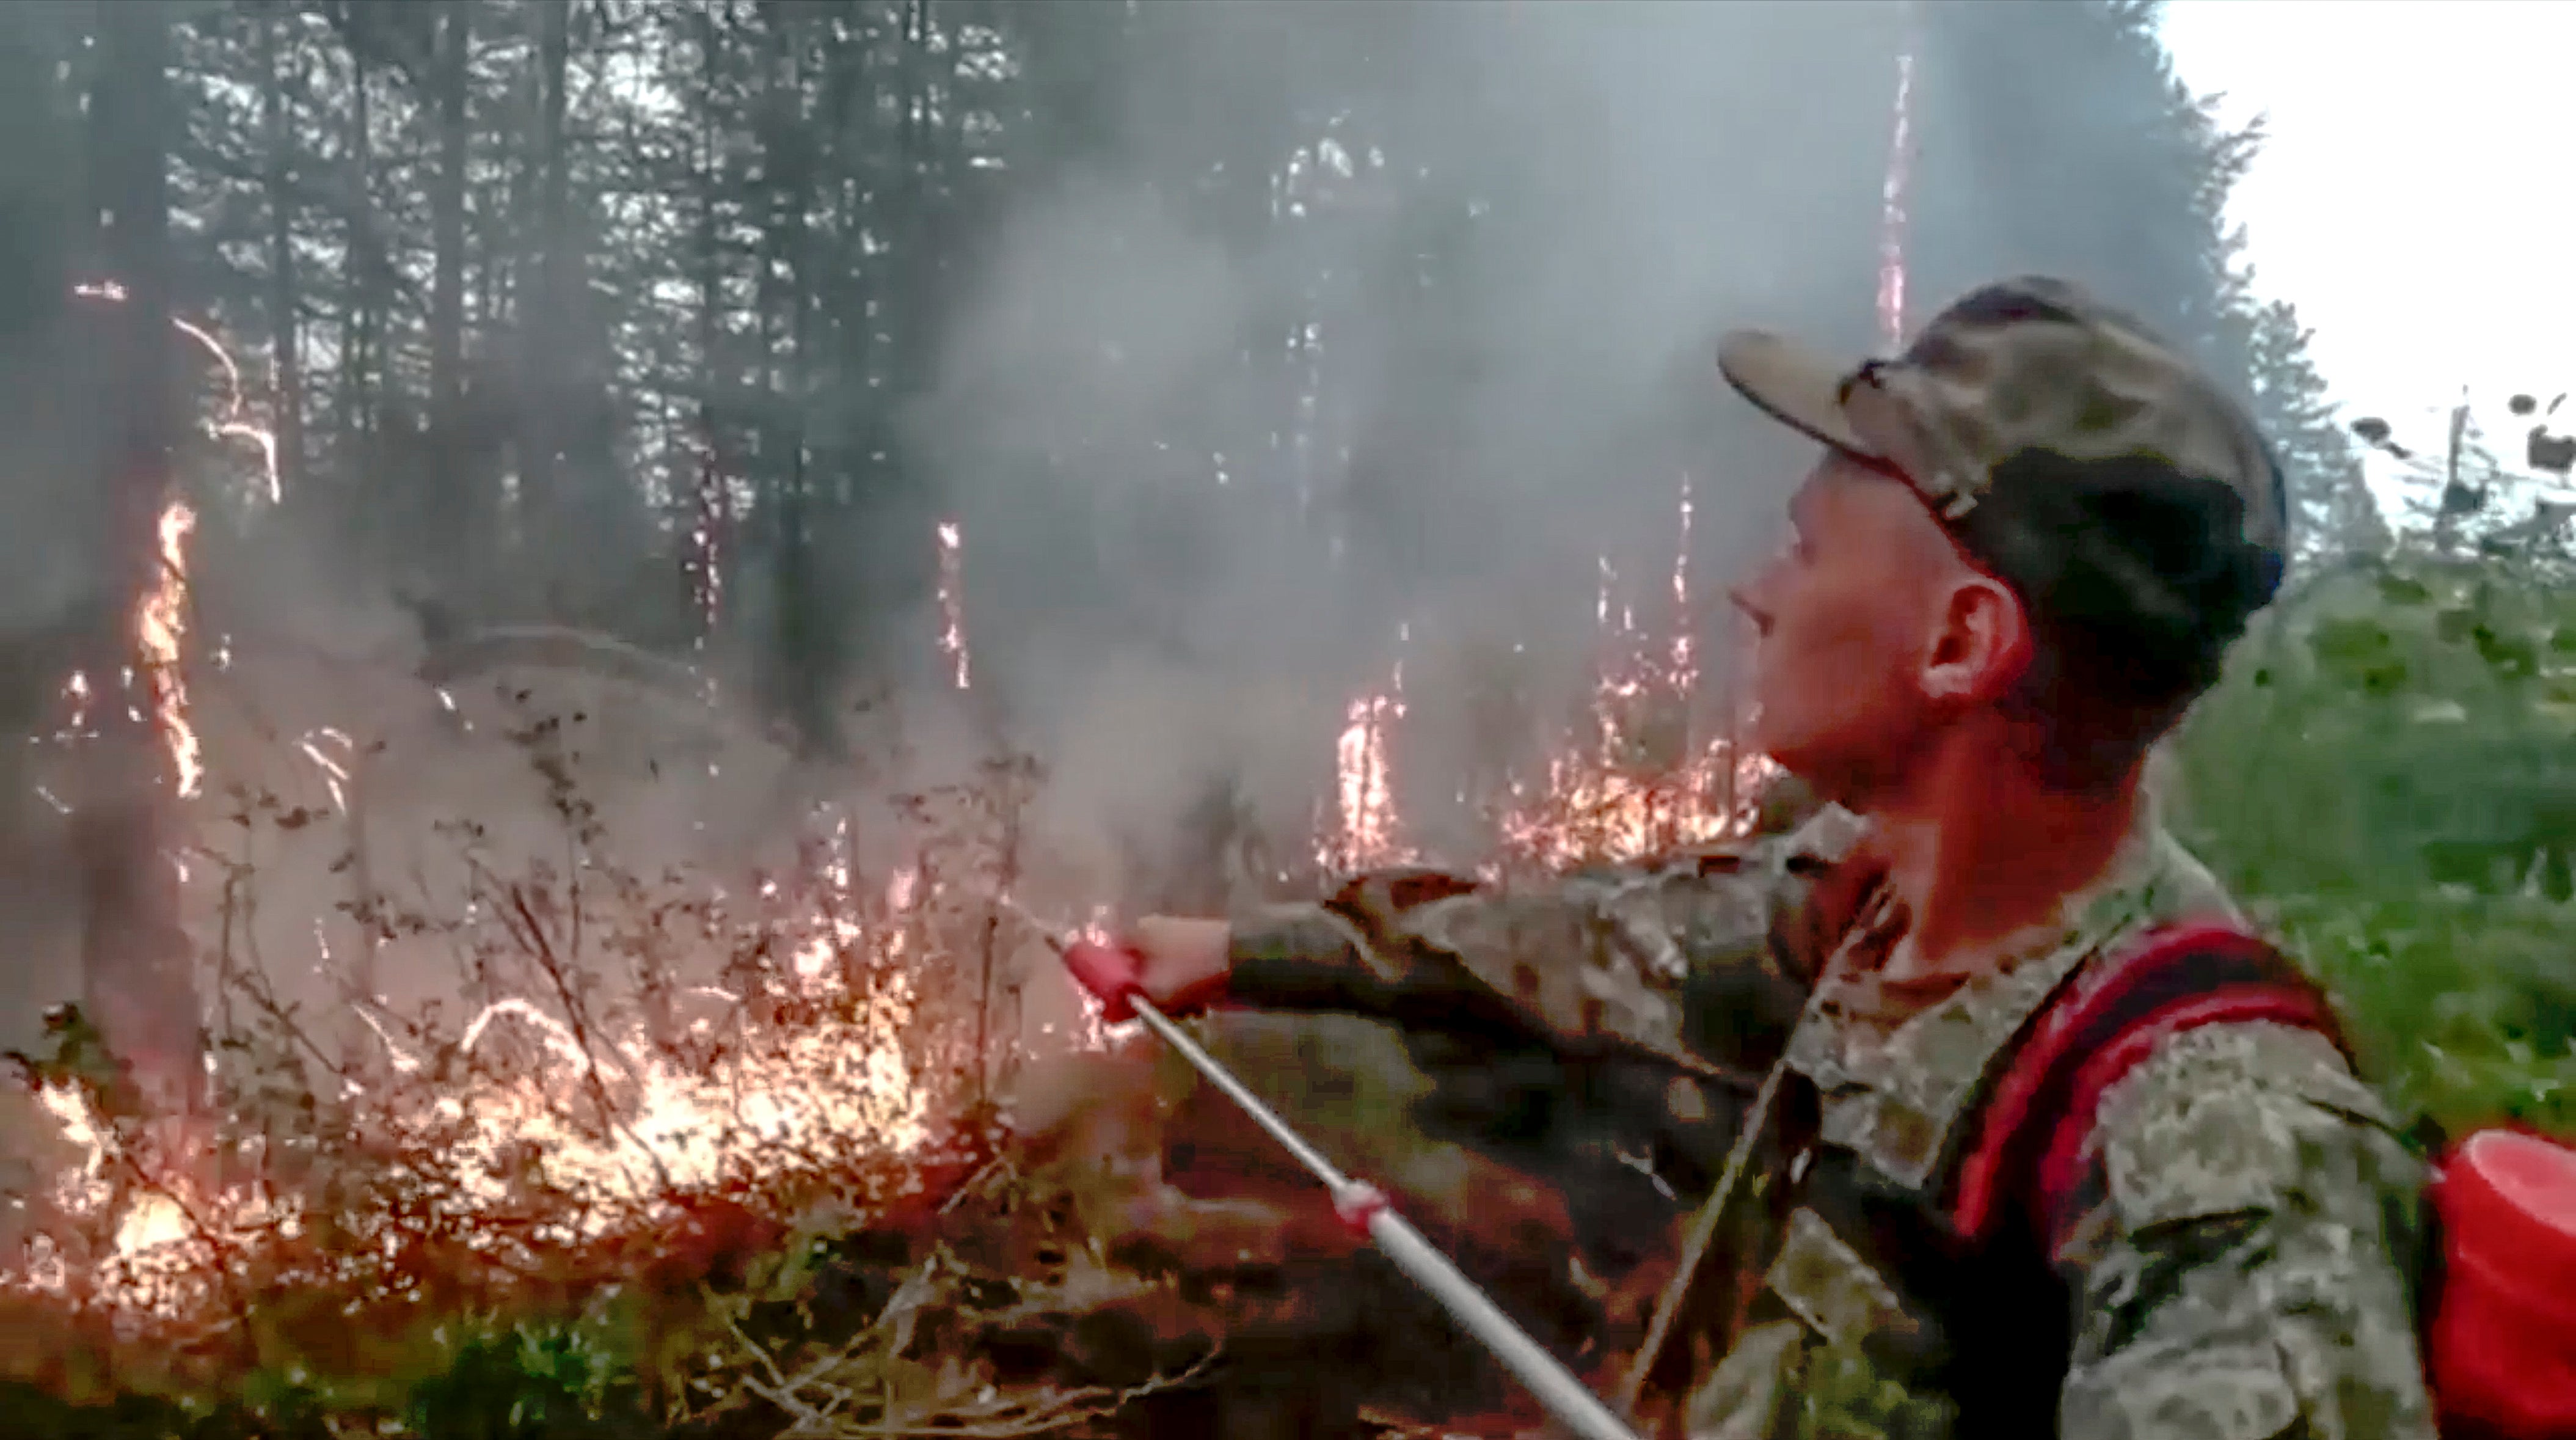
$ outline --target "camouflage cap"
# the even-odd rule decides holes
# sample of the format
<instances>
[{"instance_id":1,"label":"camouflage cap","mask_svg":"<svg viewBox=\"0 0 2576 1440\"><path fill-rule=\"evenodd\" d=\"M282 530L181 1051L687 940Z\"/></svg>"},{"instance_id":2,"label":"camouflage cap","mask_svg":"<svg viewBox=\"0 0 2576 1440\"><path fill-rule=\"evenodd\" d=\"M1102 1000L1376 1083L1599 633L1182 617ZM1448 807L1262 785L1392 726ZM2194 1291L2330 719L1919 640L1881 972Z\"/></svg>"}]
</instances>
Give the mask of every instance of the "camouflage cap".
<instances>
[{"instance_id":1,"label":"camouflage cap","mask_svg":"<svg viewBox=\"0 0 2576 1440\"><path fill-rule=\"evenodd\" d=\"M2249 415L2190 361L2141 323L2061 280L2026 276L1981 287L1934 316L1900 358L1839 366L1786 337L1763 331L1735 331L1720 345L1719 366L1726 379L1757 407L1828 445L1902 474L1947 522L1968 516L1993 485L1998 466L2027 451L2045 451L2077 462L2142 457L2157 459L2181 475L2221 482L2243 498L2243 540L2271 558L2275 577L2287 543L2286 498L2277 465Z\"/></svg>"}]
</instances>

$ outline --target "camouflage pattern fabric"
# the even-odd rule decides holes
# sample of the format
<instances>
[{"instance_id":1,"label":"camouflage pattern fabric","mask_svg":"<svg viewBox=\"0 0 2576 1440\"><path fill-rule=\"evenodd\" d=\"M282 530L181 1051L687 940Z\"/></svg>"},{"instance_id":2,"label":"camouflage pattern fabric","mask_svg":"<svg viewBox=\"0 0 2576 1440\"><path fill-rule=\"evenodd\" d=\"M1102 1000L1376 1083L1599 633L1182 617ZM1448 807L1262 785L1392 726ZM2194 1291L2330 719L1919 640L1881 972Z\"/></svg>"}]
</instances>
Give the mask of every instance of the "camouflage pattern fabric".
<instances>
[{"instance_id":1,"label":"camouflage pattern fabric","mask_svg":"<svg viewBox=\"0 0 2576 1440\"><path fill-rule=\"evenodd\" d=\"M1827 806L1790 834L1742 844L1689 849L1644 865L1609 868L1533 886L1485 885L1469 877L1412 869L1362 874L1323 904L1267 907L1235 917L1233 996L1256 1008L1330 1008L1437 1025L1501 1010L1562 1048L1649 1054L1679 1072L1707 1078L1758 1073L1770 1063L1803 998L1807 883L1844 858L1862 830L1856 816ZM1695 1009L1773 1023L1730 1024L1732 1035L1687 1036L1686 1011Z\"/></svg>"},{"instance_id":2,"label":"camouflage pattern fabric","mask_svg":"<svg viewBox=\"0 0 2576 1440\"><path fill-rule=\"evenodd\" d=\"M2375 1099L2316 1037L2273 1026L2217 1026L2173 1039L2104 1098L2082 1192L2093 1199L2053 1261L2077 1298L2077 1329L2057 1405L2059 1434L2120 1440L2250 1440L2279 1434L2375 1440L2434 1435L2414 1343L2411 1253L2422 1177ZM1328 903L1246 917L1239 928L1236 998L1244 1004L1365 1009L1402 1023L1507 1015L1570 1049L1611 1043L1689 1066L1759 1074L1795 1022L1822 957L1860 913L1839 877L1863 827L1843 811L1825 811L1793 835L1632 870L1525 889L1417 873L1367 878ZM1785 1038L1786 1061L1815 1088L1819 1141L1883 1191L1936 1202L1980 1091L2011 1039L2061 985L2147 927L2190 916L2235 918L2218 884L2146 814L2104 880L1948 986L1887 982L1877 972L1904 942L1902 911L1857 932L1812 1021ZM1775 1220L1756 1221L1744 1257L1758 1262L1755 1321L1691 1390L1686 1417L1697 1438L1829 1433L1940 1435L1940 1398L1889 1390L1855 1358L1927 1317L1887 1266L1797 1201L1815 1152L1770 1157Z\"/></svg>"},{"instance_id":3,"label":"camouflage pattern fabric","mask_svg":"<svg viewBox=\"0 0 2576 1440\"><path fill-rule=\"evenodd\" d=\"M1894 467L1947 519L1959 520L1976 507L2003 462L2026 450L2044 450L2078 462L2155 455L2183 474L2224 482L2244 499L2244 540L2277 555L2285 548L2288 520L2282 478L2250 417L2180 352L2141 322L2060 279L2030 276L1983 286L1941 311L1900 357L1852 366L1833 362L1780 335L1755 329L1733 333L1720 346L1720 370L1743 395L1772 416L1846 453Z\"/></svg>"},{"instance_id":4,"label":"camouflage pattern fabric","mask_svg":"<svg viewBox=\"0 0 2576 1440\"><path fill-rule=\"evenodd\" d=\"M2415 1210L2424 1173L2391 1133L2387 1114L2321 1036L2282 1027L2244 1024L2182 1034L2107 1095L2094 1140L2099 1200L2063 1262L2083 1277L2080 1326L2061 1408L2062 1434L2089 1437L2244 1437L2302 1434L2357 1440L2433 1436L2407 1277L2424 1228Z\"/></svg>"}]
</instances>

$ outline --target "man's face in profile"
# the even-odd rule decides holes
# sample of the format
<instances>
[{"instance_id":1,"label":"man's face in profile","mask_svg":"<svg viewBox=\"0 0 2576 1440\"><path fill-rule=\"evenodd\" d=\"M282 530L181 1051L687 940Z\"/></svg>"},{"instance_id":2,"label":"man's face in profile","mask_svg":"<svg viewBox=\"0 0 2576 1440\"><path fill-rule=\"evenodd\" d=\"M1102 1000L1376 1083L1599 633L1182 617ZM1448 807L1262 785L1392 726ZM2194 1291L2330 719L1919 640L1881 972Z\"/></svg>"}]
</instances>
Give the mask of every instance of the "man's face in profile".
<instances>
[{"instance_id":1,"label":"man's face in profile","mask_svg":"<svg viewBox=\"0 0 2576 1440\"><path fill-rule=\"evenodd\" d=\"M1830 451L1803 482L1789 504L1790 540L1731 593L1734 602L1753 622L1759 637L1752 661L1753 743L1766 755L1815 786L1821 797L1850 804L1875 781L1898 769L1933 717L1921 677L1940 636L1946 565L1957 563L1947 536L1905 483Z\"/></svg>"}]
</instances>

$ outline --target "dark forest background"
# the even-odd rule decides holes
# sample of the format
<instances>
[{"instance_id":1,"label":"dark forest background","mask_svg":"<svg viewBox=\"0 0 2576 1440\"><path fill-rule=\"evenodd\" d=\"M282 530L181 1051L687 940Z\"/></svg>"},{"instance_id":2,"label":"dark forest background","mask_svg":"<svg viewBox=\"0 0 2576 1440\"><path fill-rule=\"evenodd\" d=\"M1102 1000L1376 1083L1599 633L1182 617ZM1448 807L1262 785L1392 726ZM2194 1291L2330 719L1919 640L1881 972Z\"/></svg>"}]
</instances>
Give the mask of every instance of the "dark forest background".
<instances>
[{"instance_id":1,"label":"dark forest background","mask_svg":"<svg viewBox=\"0 0 2576 1440\"><path fill-rule=\"evenodd\" d=\"M902 1036L740 986L719 1018L769 1039L908 1049L907 1084L984 1104L1001 1083L995 888L1078 907L1208 909L1335 868L1312 847L1355 698L1402 693L1391 746L1406 843L1448 861L1494 849L1494 798L1541 772L1599 698L1603 615L1704 657L1681 724L1636 769L1680 766L1727 723L1725 572L1770 544L1804 450L1716 385L1709 343L1731 324L1789 327L1856 354L1875 346L1898 78L1911 58L1901 255L1910 316L2017 269L2074 277L2163 327L2246 397L2281 445L2299 517L2294 583L2166 760L2176 827L2337 990L2384 1092L2423 1123L2569 1123L2576 1083L2562 955L2576 928L2576 604L2568 600L2568 442L2543 391L2488 437L2462 407L2446 440L2340 426L2296 314L2250 272L2225 204L2260 144L2177 81L2142 0L1790 3L1563 0L19 0L0 15L0 677L0 779L0 1042L50 1049L35 1079L111 1114L70 998L145 1080L287 1114L252 1170L308 1200L315 1253L367 1262L318 1281L214 1235L213 1280L266 1282L186 1346L74 1338L49 1297L0 1326L5 1374L125 1407L136 1435L779 1435L778 1366L813 1360L852 1435L970 1411L991 1435L1095 1424L1183 1367L1112 1325L1134 1257L1066 1281L1066 1234L1133 1240L1125 1192L1030 1243L1091 1145L1153 1168L1192 1143L1256 1172L1276 1154L1207 1120L1180 1142L1093 1090L1058 1085L1073 1135L967 1235L1011 1234L970 1274L818 1209L742 1244L652 1211L648 1237L697 1257L681 1280L616 1246L522 1273L488 1261L583 1195L546 1191L546 1152L616 1129L597 1063L501 1201L421 1180L477 1165L432 1104L507 1093L421 1066L409 1152L350 1122L403 1051L381 1014L507 1000L579 1024L586 968L626 972L665 1071L738 1077L697 1046L716 960L763 984L804 963L759 904L794 913L860 995L859 933L910 982ZM1384 1027L1236 1021L1222 1036L1255 1082L1441 1223L1517 1225L1511 1170L1413 1149L1404 1048ZM1391 1274L1309 1256L1290 1350L1328 1334L1367 1375L1331 1387L1237 1328L1224 1426L1187 1393L1125 1435L1289 1435L1305 1393L1383 1388L1493 1379ZM0 1153L16 1190L53 1190L65 1115L11 1094ZM930 1171L860 1122L808 1170ZM1028 1334L993 1332L996 1295L1056 1354L1039 1402L984 1381L1028 1360ZM94 1154L179 1154L172 1175L241 1180L206 1130ZM2358 437L2430 499L2395 527L2371 505ZM873 890L894 873L949 907L900 937ZM562 962L522 897L561 895L590 952ZM107 1232L159 1178L137 1164L84 1214ZM144 1359L197 1373L181 1402L142 1401ZM180 581L175 666L138 623ZM1644 1234L1587 1183L1568 1186L1595 1231ZM46 1412L38 1432L109 1432L101 1413ZM444 1236L385 1267L375 1235ZM1552 1239L1470 1258L1501 1274Z\"/></svg>"},{"instance_id":2,"label":"dark forest background","mask_svg":"<svg viewBox=\"0 0 2576 1440\"><path fill-rule=\"evenodd\" d=\"M1905 264L1914 314L1993 274L2043 268L2093 283L2193 344L2271 418L2290 453L2311 552L2373 543L2368 502L2288 307L2261 297L2222 212L2258 137L2224 131L2171 74L2147 3L1771 6L898 0L354 0L326 4L28 0L0 11L0 365L6 460L0 619L6 723L31 736L58 726L66 677L127 671L135 603L160 572L157 519L174 494L193 506L191 668L198 700L300 650L436 675L482 635L553 626L672 662L807 758L883 750L882 714L950 757L1021 747L1053 760L1063 813L1127 837L1170 831L1217 791L1292 830L1325 787L1343 702L1400 656L1409 664L1407 811L1432 835L1465 813L1470 781L1530 761L1538 714L1576 691L1602 561L1664 574L1679 483L1693 484L1700 575L1765 544L1794 449L1712 391L1707 342L1728 323L1790 324L1856 350L1870 343L1898 54L1917 57ZM176 816L146 728L111 722L68 817L10 781L16 908L31 967L77 943L88 971L152 970L173 947L149 857ZM937 601L941 523L959 526L973 690L957 692ZM218 336L240 361L240 411L220 369L173 317ZM1723 607L1709 598L1680 619L1722 655ZM363 686L308 679L310 720ZM274 433L274 495L258 447L227 420ZM247 761L210 736L212 776Z\"/></svg>"}]
</instances>

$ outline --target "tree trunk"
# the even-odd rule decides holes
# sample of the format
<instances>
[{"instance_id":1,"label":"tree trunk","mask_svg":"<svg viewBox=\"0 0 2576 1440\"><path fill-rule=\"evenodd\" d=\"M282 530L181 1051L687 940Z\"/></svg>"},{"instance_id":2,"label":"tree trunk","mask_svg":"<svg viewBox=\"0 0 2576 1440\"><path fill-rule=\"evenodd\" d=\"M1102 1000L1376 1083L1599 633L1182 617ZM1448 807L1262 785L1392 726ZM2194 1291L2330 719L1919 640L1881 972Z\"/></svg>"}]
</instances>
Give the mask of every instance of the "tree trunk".
<instances>
[{"instance_id":1,"label":"tree trunk","mask_svg":"<svg viewBox=\"0 0 2576 1440\"><path fill-rule=\"evenodd\" d=\"M440 160L430 197L433 253L429 332L430 370L428 473L423 490L435 566L444 574L447 603L459 604L474 596L482 545L487 537L481 479L469 462L476 449L467 435L463 358L466 258L465 197L471 151L468 106L471 16L468 0L446 0L440 15L438 46L430 87L436 112Z\"/></svg>"},{"instance_id":2,"label":"tree trunk","mask_svg":"<svg viewBox=\"0 0 2576 1440\"><path fill-rule=\"evenodd\" d=\"M162 0L99 0L94 12L100 66L88 113L91 182L99 269L122 288L123 301L96 306L98 383L96 466L107 530L99 538L104 578L87 665L100 734L91 742L70 827L70 847L84 878L83 990L86 1007L153 1107L194 1111L203 1088L198 1003L176 876L177 788L155 704L176 675L161 673L137 643L136 608L163 580L161 533L165 508L181 503L172 488L176 409L170 304L167 157L173 135L168 69L170 15Z\"/></svg>"},{"instance_id":3,"label":"tree trunk","mask_svg":"<svg viewBox=\"0 0 2576 1440\"><path fill-rule=\"evenodd\" d=\"M697 16L702 82L697 123L699 193L693 242L698 297L699 403L697 416L703 439L697 487L693 562L697 569L695 588L705 638L712 640L720 628L724 610L726 569L732 564L731 484L734 472L727 428L730 419L720 398L734 380L726 363L724 276L718 191L722 183L715 105L721 72L720 41L712 15Z\"/></svg>"},{"instance_id":4,"label":"tree trunk","mask_svg":"<svg viewBox=\"0 0 2576 1440\"><path fill-rule=\"evenodd\" d=\"M779 612L779 684L772 690L809 752L828 753L838 745L839 729L831 700L838 674L840 624L823 585L818 555L807 424L812 391L811 361L812 263L808 217L815 147L805 111L804 39L796 9L772 3L762 8L770 48L761 93L758 125L765 211L761 243L764 260L758 289L762 321L765 395L774 418L762 427L763 466Z\"/></svg>"},{"instance_id":5,"label":"tree trunk","mask_svg":"<svg viewBox=\"0 0 2576 1440\"><path fill-rule=\"evenodd\" d=\"M25 562L41 547L80 554L84 571L93 527L79 522L98 505L83 444L94 430L82 368L68 363L74 275L75 247L86 243L74 113L55 68L69 48L54 31L58 17L37 6L0 8L0 132L11 138L0 158L0 242L11 259L0 271L0 471L12 479L0 493L0 533L23 541L18 561L0 573L0 736L10 742L0 748L0 934L12 958L0 981L0 1031L11 1045L31 1050L42 1043L40 1015L45 1007L76 997L86 904L62 819L41 791L58 764L53 747L27 743L64 725L66 676L86 659L88 636L54 584L59 571Z\"/></svg>"},{"instance_id":6,"label":"tree trunk","mask_svg":"<svg viewBox=\"0 0 2576 1440\"><path fill-rule=\"evenodd\" d=\"M464 0L448 0L442 11L439 44L433 87L438 119L440 162L431 199L433 235L433 289L429 336L431 400L436 415L452 418L460 406L465 259L465 193L470 137L467 126L467 75L471 15Z\"/></svg>"},{"instance_id":7,"label":"tree trunk","mask_svg":"<svg viewBox=\"0 0 2576 1440\"><path fill-rule=\"evenodd\" d=\"M370 517L382 511L358 490L364 479L377 473L378 406L374 357L387 300L378 287L385 277L373 239L373 209L369 179L373 166L371 89L374 75L367 50L354 37L350 46L350 109L345 148L348 169L341 179L344 195L341 313L339 317L338 446L339 491L354 531L365 538L363 552L382 565L393 552L381 521Z\"/></svg>"},{"instance_id":8,"label":"tree trunk","mask_svg":"<svg viewBox=\"0 0 2576 1440\"><path fill-rule=\"evenodd\" d=\"M523 276L518 321L523 372L520 379L519 471L523 512L542 552L569 537L559 474L563 441L559 420L572 395L563 364L573 315L572 299L581 264L571 225L566 116L571 0L539 0L537 57L540 117L533 167L538 173L533 219L533 274Z\"/></svg>"},{"instance_id":9,"label":"tree trunk","mask_svg":"<svg viewBox=\"0 0 2576 1440\"><path fill-rule=\"evenodd\" d=\"M305 458L303 380L300 349L300 293L293 237L296 208L293 194L295 137L289 114L289 95L300 91L300 64L288 54L293 42L287 14L274 9L260 22L259 35L261 67L268 79L262 95L265 184L269 223L269 316L275 387L273 426L279 491L301 495Z\"/></svg>"}]
</instances>

